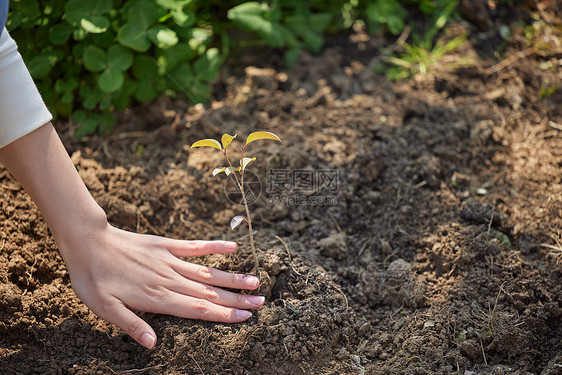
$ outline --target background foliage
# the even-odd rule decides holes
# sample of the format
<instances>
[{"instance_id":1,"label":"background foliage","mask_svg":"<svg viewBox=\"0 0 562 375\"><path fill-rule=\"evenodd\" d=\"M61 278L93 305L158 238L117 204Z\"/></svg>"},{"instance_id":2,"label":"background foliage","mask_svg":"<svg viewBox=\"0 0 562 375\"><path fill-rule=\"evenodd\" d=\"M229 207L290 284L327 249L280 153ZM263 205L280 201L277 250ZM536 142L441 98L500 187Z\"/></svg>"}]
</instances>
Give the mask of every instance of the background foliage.
<instances>
[{"instance_id":1,"label":"background foliage","mask_svg":"<svg viewBox=\"0 0 562 375\"><path fill-rule=\"evenodd\" d=\"M183 92L191 102L205 102L210 96L209 84L215 79L230 50L245 41L235 40L231 37L233 29L243 30L252 42L283 50L286 64L292 66L302 51L320 52L325 34L350 28L356 22L364 22L372 33L384 28L394 34L401 33L409 19L408 8L432 17L445 9L452 9L457 1L449 0L272 0L263 2L227 0L204 1L196 0L40 0L12 0L7 26L14 38L48 106L56 116L70 117L79 124L78 137L106 130L114 124L113 111L124 109L133 103L153 100L160 94L175 95Z\"/></svg>"}]
</instances>

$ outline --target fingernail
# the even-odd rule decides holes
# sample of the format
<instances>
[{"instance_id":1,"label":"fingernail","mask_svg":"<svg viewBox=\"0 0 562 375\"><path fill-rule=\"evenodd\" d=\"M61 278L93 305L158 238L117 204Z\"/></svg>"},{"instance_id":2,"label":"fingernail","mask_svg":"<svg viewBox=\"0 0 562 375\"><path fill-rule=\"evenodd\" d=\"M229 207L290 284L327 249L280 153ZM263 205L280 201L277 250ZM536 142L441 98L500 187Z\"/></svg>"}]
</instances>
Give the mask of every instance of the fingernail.
<instances>
[{"instance_id":1,"label":"fingernail","mask_svg":"<svg viewBox=\"0 0 562 375\"><path fill-rule=\"evenodd\" d=\"M254 288L258 286L259 282L259 280L258 278L253 276L249 276L248 278L247 276L247 282L249 286Z\"/></svg>"},{"instance_id":2,"label":"fingernail","mask_svg":"<svg viewBox=\"0 0 562 375\"><path fill-rule=\"evenodd\" d=\"M256 306L261 306L264 302L265 301L265 297L263 296L251 296L249 297L248 298L249 303Z\"/></svg>"},{"instance_id":3,"label":"fingernail","mask_svg":"<svg viewBox=\"0 0 562 375\"><path fill-rule=\"evenodd\" d=\"M236 316L240 319L246 320L252 316L252 313L246 310L237 310L236 312Z\"/></svg>"},{"instance_id":4,"label":"fingernail","mask_svg":"<svg viewBox=\"0 0 562 375\"><path fill-rule=\"evenodd\" d=\"M149 333L144 333L141 337L140 342L141 344L149 349L151 349L154 347L155 341L155 337Z\"/></svg>"},{"instance_id":5,"label":"fingernail","mask_svg":"<svg viewBox=\"0 0 562 375\"><path fill-rule=\"evenodd\" d=\"M224 245L224 247L228 249L233 251L236 250L237 244L235 242L227 241L223 241Z\"/></svg>"}]
</instances>

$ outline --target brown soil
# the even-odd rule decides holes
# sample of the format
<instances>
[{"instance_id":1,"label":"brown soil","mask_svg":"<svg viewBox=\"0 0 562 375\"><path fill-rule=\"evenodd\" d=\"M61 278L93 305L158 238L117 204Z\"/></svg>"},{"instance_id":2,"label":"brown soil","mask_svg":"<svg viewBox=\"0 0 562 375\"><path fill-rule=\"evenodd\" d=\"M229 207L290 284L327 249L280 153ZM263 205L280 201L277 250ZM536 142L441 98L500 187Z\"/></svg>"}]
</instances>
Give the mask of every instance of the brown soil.
<instances>
[{"instance_id":1,"label":"brown soil","mask_svg":"<svg viewBox=\"0 0 562 375\"><path fill-rule=\"evenodd\" d=\"M547 50L518 59L497 72L486 71L502 60L491 57L494 44L478 33L457 53L473 58L472 65L454 70L442 68L410 81L391 83L371 68L379 60L380 41L358 36L336 38L320 57L304 56L293 72L283 73L266 67L241 70L230 64L216 90L222 97L207 108L168 100L130 110L112 135L79 141L71 137L73 125L57 124L72 158L95 198L107 210L110 221L121 228L179 238L238 240L241 249L234 255L208 257L196 260L229 271L251 272L253 262L243 230L230 231L229 219L243 210L225 197L222 178L210 176L210 171L220 164L220 155L212 150L188 148L197 139L237 133L243 138L253 130L271 130L283 138L283 144L256 143L252 151L259 158L252 167L266 189L268 170L337 170L336 205L272 205L265 191L252 207L265 279L271 279L266 305L245 324L228 325L143 314L160 338L155 350L144 350L119 329L98 319L74 296L64 264L37 208L7 171L0 169L0 228L0 374L469 374L562 374L562 90L540 99L540 93L546 82L561 84L560 49ZM515 40L505 51L505 58L527 48ZM327 196L323 190L311 196Z\"/></svg>"}]
</instances>

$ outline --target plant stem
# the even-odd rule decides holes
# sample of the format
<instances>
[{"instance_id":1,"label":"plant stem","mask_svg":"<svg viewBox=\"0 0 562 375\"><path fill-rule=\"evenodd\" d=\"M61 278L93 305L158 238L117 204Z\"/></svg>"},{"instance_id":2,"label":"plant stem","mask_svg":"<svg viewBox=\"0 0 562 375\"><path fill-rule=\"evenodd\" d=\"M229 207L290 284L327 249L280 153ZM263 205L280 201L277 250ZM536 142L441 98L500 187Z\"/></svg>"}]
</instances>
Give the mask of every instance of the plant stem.
<instances>
[{"instance_id":1,"label":"plant stem","mask_svg":"<svg viewBox=\"0 0 562 375\"><path fill-rule=\"evenodd\" d=\"M248 226L249 231L250 243L254 259L255 265L255 274L259 277L259 262L257 254L254 243L252 225L251 217L248 205L245 194L243 182L244 178L244 172L245 168L241 168L241 173L240 171L241 176L240 189L242 197L246 211ZM241 152L241 164L243 160L243 153L244 149L242 147Z\"/></svg>"},{"instance_id":2,"label":"plant stem","mask_svg":"<svg viewBox=\"0 0 562 375\"><path fill-rule=\"evenodd\" d=\"M241 185L234 171L232 174L234 176L236 183L237 184L239 189L241 190ZM230 167L233 167L232 164L229 159L226 153L226 151L225 149L224 155Z\"/></svg>"},{"instance_id":3,"label":"plant stem","mask_svg":"<svg viewBox=\"0 0 562 375\"><path fill-rule=\"evenodd\" d=\"M250 241L251 248L254 259L255 266L255 273L259 278L259 262L256 249L254 243L252 225L251 217L245 194L243 183L244 173L244 169L241 168L240 175L241 173L241 178L239 182L235 172L233 172L234 177L242 196L246 212L246 219L248 224ZM230 167L232 167L232 164L226 154L226 149L224 155ZM243 156L243 149L241 149L241 157L240 161L242 166Z\"/></svg>"},{"instance_id":4,"label":"plant stem","mask_svg":"<svg viewBox=\"0 0 562 375\"><path fill-rule=\"evenodd\" d=\"M256 276L260 277L259 276L259 263L256 250L255 248L252 230L252 223L249 208L247 203L243 186L243 173L242 171L241 178L241 191L246 211L248 225L249 231L250 243L254 259L255 265L255 270Z\"/></svg>"}]
</instances>

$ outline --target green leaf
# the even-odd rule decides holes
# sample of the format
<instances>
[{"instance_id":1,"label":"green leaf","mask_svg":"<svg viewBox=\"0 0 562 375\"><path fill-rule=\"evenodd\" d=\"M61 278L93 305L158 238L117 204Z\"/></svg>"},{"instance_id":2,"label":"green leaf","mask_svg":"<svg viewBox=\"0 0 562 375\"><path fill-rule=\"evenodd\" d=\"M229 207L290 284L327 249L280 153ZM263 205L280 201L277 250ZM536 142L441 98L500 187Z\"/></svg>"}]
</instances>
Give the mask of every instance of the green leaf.
<instances>
[{"instance_id":1,"label":"green leaf","mask_svg":"<svg viewBox=\"0 0 562 375\"><path fill-rule=\"evenodd\" d=\"M217 141L213 139L205 139L195 142L191 147L191 148L202 147L211 147L216 148L220 150L222 150L222 148L221 144Z\"/></svg>"},{"instance_id":2,"label":"green leaf","mask_svg":"<svg viewBox=\"0 0 562 375\"><path fill-rule=\"evenodd\" d=\"M195 13L191 11L184 11L180 9L181 10L175 10L171 11L172 16L174 20L177 25L184 28L188 28L194 25L197 18Z\"/></svg>"},{"instance_id":3,"label":"green leaf","mask_svg":"<svg viewBox=\"0 0 562 375\"><path fill-rule=\"evenodd\" d=\"M135 2L130 8L128 12L128 20L133 23L140 27L141 30L146 31L156 22L159 17L158 9L156 5L151 1L140 0Z\"/></svg>"},{"instance_id":4,"label":"green leaf","mask_svg":"<svg viewBox=\"0 0 562 375\"><path fill-rule=\"evenodd\" d=\"M55 45L62 45L66 43L70 37L72 30L71 26L67 23L63 22L55 25L49 29L49 40Z\"/></svg>"},{"instance_id":5,"label":"green leaf","mask_svg":"<svg viewBox=\"0 0 562 375\"><path fill-rule=\"evenodd\" d=\"M171 10L182 9L183 7L191 2L191 0L156 0L156 3L162 7Z\"/></svg>"},{"instance_id":6,"label":"green leaf","mask_svg":"<svg viewBox=\"0 0 562 375\"><path fill-rule=\"evenodd\" d=\"M49 56L45 55L37 55L27 62L27 67L31 75L35 79L40 79L46 77L52 69L52 65Z\"/></svg>"},{"instance_id":7,"label":"green leaf","mask_svg":"<svg viewBox=\"0 0 562 375\"><path fill-rule=\"evenodd\" d=\"M423 13L428 14L432 14L436 11L436 7L434 3L432 1L428 0L423 0L425 1L421 1L418 5L418 7Z\"/></svg>"},{"instance_id":8,"label":"green leaf","mask_svg":"<svg viewBox=\"0 0 562 375\"><path fill-rule=\"evenodd\" d=\"M263 7L259 2L246 2L230 9L227 13L227 17L236 25L245 31L252 32L256 32L263 29L271 28L271 22L263 18L265 11Z\"/></svg>"},{"instance_id":9,"label":"green leaf","mask_svg":"<svg viewBox=\"0 0 562 375\"><path fill-rule=\"evenodd\" d=\"M264 18L265 12L261 4L254 2L248 2L240 5L229 10L227 15L230 20L244 31L255 32L269 45L275 48L283 47L285 43L283 36L283 27L278 23Z\"/></svg>"},{"instance_id":10,"label":"green leaf","mask_svg":"<svg viewBox=\"0 0 562 375\"><path fill-rule=\"evenodd\" d=\"M77 122L80 126L75 133L75 137L80 138L85 136L90 135L95 133L98 127L99 123L99 115L92 114L84 115L84 118L79 122Z\"/></svg>"},{"instance_id":11,"label":"green leaf","mask_svg":"<svg viewBox=\"0 0 562 375\"><path fill-rule=\"evenodd\" d=\"M17 28L21 25L22 21L23 18L21 14L15 12L11 12L7 20L6 25L5 25L8 30L13 30Z\"/></svg>"},{"instance_id":12,"label":"green leaf","mask_svg":"<svg viewBox=\"0 0 562 375\"><path fill-rule=\"evenodd\" d=\"M211 95L210 90L207 84L203 83L198 80L195 80L192 85L187 88L186 94L189 99L194 103L204 103L208 101Z\"/></svg>"},{"instance_id":13,"label":"green leaf","mask_svg":"<svg viewBox=\"0 0 562 375\"><path fill-rule=\"evenodd\" d=\"M36 26L36 21L42 14L41 10L40 10L38 1L19 1L17 2L13 2L17 4L18 12L20 17L16 17L15 22L16 20L19 26L25 29L30 29ZM13 8L16 8L14 3L11 10L12 14L16 13ZM9 26L11 27L15 27L15 23Z\"/></svg>"},{"instance_id":14,"label":"green leaf","mask_svg":"<svg viewBox=\"0 0 562 375\"><path fill-rule=\"evenodd\" d=\"M86 49L83 57L84 61L84 65L88 70L93 72L97 72L101 71L106 68L107 64L107 56L105 52L99 48L94 46L88 46Z\"/></svg>"},{"instance_id":15,"label":"green leaf","mask_svg":"<svg viewBox=\"0 0 562 375\"><path fill-rule=\"evenodd\" d=\"M317 33L314 32L310 30L306 30L302 36L303 39L306 44L312 52L316 53L320 52L324 42L323 37Z\"/></svg>"},{"instance_id":16,"label":"green leaf","mask_svg":"<svg viewBox=\"0 0 562 375\"><path fill-rule=\"evenodd\" d=\"M194 66L195 75L200 79L207 82L211 82L217 77L222 61L218 48L211 48L206 51L205 55L201 56L198 60L195 61Z\"/></svg>"},{"instance_id":17,"label":"green leaf","mask_svg":"<svg viewBox=\"0 0 562 375\"><path fill-rule=\"evenodd\" d=\"M263 18L263 17L259 15L247 14L238 14L232 18L233 23L245 31L252 32L259 32L266 33L271 32L272 28L272 22Z\"/></svg>"},{"instance_id":18,"label":"green leaf","mask_svg":"<svg viewBox=\"0 0 562 375\"><path fill-rule=\"evenodd\" d=\"M226 150L229 144L235 139L237 135L232 136L228 134L224 134L221 139L222 147Z\"/></svg>"},{"instance_id":19,"label":"green leaf","mask_svg":"<svg viewBox=\"0 0 562 375\"><path fill-rule=\"evenodd\" d=\"M372 29L376 26L383 24L387 25L390 31L396 34L402 31L404 22L408 14L405 8L396 0L375 0L367 6L365 12L367 20L371 22L370 28Z\"/></svg>"},{"instance_id":20,"label":"green leaf","mask_svg":"<svg viewBox=\"0 0 562 375\"><path fill-rule=\"evenodd\" d=\"M301 48L294 48L287 50L284 55L284 61L286 65L290 68L292 68L297 61L302 51Z\"/></svg>"},{"instance_id":21,"label":"green leaf","mask_svg":"<svg viewBox=\"0 0 562 375\"><path fill-rule=\"evenodd\" d=\"M323 39L321 35L312 29L307 26L307 21L306 17L299 15L295 15L287 17L286 22L287 26L295 32L305 43L308 48L309 49L314 52L319 52L323 44Z\"/></svg>"},{"instance_id":22,"label":"green leaf","mask_svg":"<svg viewBox=\"0 0 562 375\"><path fill-rule=\"evenodd\" d=\"M112 30L108 30L108 31L102 33L89 35L89 38L92 40L93 44L101 48L106 51L113 45L115 44L116 34Z\"/></svg>"},{"instance_id":23,"label":"green leaf","mask_svg":"<svg viewBox=\"0 0 562 375\"><path fill-rule=\"evenodd\" d=\"M82 110L76 110L78 111L74 111L72 115L72 121L76 123L80 123L84 121L86 118L86 112Z\"/></svg>"},{"instance_id":24,"label":"green leaf","mask_svg":"<svg viewBox=\"0 0 562 375\"><path fill-rule=\"evenodd\" d=\"M157 51L161 53L160 54L157 59L159 65L161 69L165 71L170 72L175 68L181 63L185 63L193 58L195 54L194 52L190 47L188 43L180 43L168 49Z\"/></svg>"},{"instance_id":25,"label":"green leaf","mask_svg":"<svg viewBox=\"0 0 562 375\"><path fill-rule=\"evenodd\" d=\"M293 31L286 27L281 25L281 29L280 29L284 42L284 44L288 47L292 49L300 48L301 46L298 40Z\"/></svg>"},{"instance_id":26,"label":"green leaf","mask_svg":"<svg viewBox=\"0 0 562 375\"><path fill-rule=\"evenodd\" d=\"M109 93L104 93L98 105L98 109L104 111L109 110L109 107L110 109L112 103L111 96Z\"/></svg>"},{"instance_id":27,"label":"green leaf","mask_svg":"<svg viewBox=\"0 0 562 375\"><path fill-rule=\"evenodd\" d=\"M110 47L107 54L107 59L109 68L115 69L119 71L125 71L131 67L133 60L133 53L128 49L120 45L116 44Z\"/></svg>"},{"instance_id":28,"label":"green leaf","mask_svg":"<svg viewBox=\"0 0 562 375\"><path fill-rule=\"evenodd\" d=\"M231 19L235 18L239 15L243 14L248 15L263 15L265 11L262 5L258 2L253 2L249 1L251 2L246 2L230 9L227 14L228 18Z\"/></svg>"},{"instance_id":29,"label":"green leaf","mask_svg":"<svg viewBox=\"0 0 562 375\"><path fill-rule=\"evenodd\" d=\"M58 100L54 105L56 111L57 112L52 115L56 116L60 116L67 117L71 114L73 107L73 106L72 102L68 103L66 103L61 100Z\"/></svg>"},{"instance_id":30,"label":"green leaf","mask_svg":"<svg viewBox=\"0 0 562 375\"><path fill-rule=\"evenodd\" d=\"M88 34L84 29L80 28L77 28L73 30L73 39L76 41L83 41L86 37ZM94 35L96 35L95 33Z\"/></svg>"},{"instance_id":31,"label":"green leaf","mask_svg":"<svg viewBox=\"0 0 562 375\"><path fill-rule=\"evenodd\" d=\"M147 80L156 76L157 68L156 63L149 57L145 55L139 55L134 58L134 61L132 67L132 73L134 77L140 80Z\"/></svg>"},{"instance_id":32,"label":"green leaf","mask_svg":"<svg viewBox=\"0 0 562 375\"><path fill-rule=\"evenodd\" d=\"M68 80L58 79L55 83L54 88L57 93L64 93L68 91L72 91L78 87L78 82L76 78L72 77L71 76Z\"/></svg>"},{"instance_id":33,"label":"green leaf","mask_svg":"<svg viewBox=\"0 0 562 375\"><path fill-rule=\"evenodd\" d=\"M274 133L262 131L257 131L259 132L254 132L249 135L246 141L244 148L250 143L257 140L264 139L269 139L276 140L280 142L281 142L280 138L276 135Z\"/></svg>"},{"instance_id":34,"label":"green leaf","mask_svg":"<svg viewBox=\"0 0 562 375\"><path fill-rule=\"evenodd\" d=\"M61 102L65 104L71 104L74 98L73 92L69 91L67 92L61 96Z\"/></svg>"},{"instance_id":35,"label":"green leaf","mask_svg":"<svg viewBox=\"0 0 562 375\"><path fill-rule=\"evenodd\" d=\"M170 84L169 85L173 90L185 92L188 96L187 91L193 85L194 77L191 67L185 63L180 65L171 72L166 77Z\"/></svg>"},{"instance_id":36,"label":"green leaf","mask_svg":"<svg viewBox=\"0 0 562 375\"><path fill-rule=\"evenodd\" d=\"M110 112L105 112L101 114L100 119L100 126L99 133L101 134L105 133L108 129L112 128L115 124L115 116Z\"/></svg>"},{"instance_id":37,"label":"green leaf","mask_svg":"<svg viewBox=\"0 0 562 375\"><path fill-rule=\"evenodd\" d=\"M282 48L285 44L283 26L277 23L270 23L270 27L269 25L258 31L258 35L263 38L266 43L270 46L274 48Z\"/></svg>"},{"instance_id":38,"label":"green leaf","mask_svg":"<svg viewBox=\"0 0 562 375\"><path fill-rule=\"evenodd\" d=\"M81 27L87 32L96 34L105 32L110 24L109 20L105 17L101 16L89 16L82 19L80 23Z\"/></svg>"},{"instance_id":39,"label":"green leaf","mask_svg":"<svg viewBox=\"0 0 562 375\"><path fill-rule=\"evenodd\" d=\"M211 31L206 29L200 28L188 29L186 33L183 38L189 40L189 44L192 49L196 50L200 46L206 46L211 43L213 39L213 35Z\"/></svg>"},{"instance_id":40,"label":"green leaf","mask_svg":"<svg viewBox=\"0 0 562 375\"><path fill-rule=\"evenodd\" d=\"M117 69L108 68L99 76L98 81L99 88L106 93L111 93L116 91L122 87L124 80L123 73Z\"/></svg>"},{"instance_id":41,"label":"green leaf","mask_svg":"<svg viewBox=\"0 0 562 375\"><path fill-rule=\"evenodd\" d=\"M149 30L148 35L149 39L159 48L166 49L174 46L178 43L179 39L174 31L164 26L159 25Z\"/></svg>"},{"instance_id":42,"label":"green leaf","mask_svg":"<svg viewBox=\"0 0 562 375\"><path fill-rule=\"evenodd\" d=\"M309 24L311 30L317 33L323 34L331 23L333 16L329 13L316 13L309 16L310 19Z\"/></svg>"},{"instance_id":43,"label":"green leaf","mask_svg":"<svg viewBox=\"0 0 562 375\"><path fill-rule=\"evenodd\" d=\"M131 79L126 79L121 89L118 93L113 95L117 95L112 99L112 103L118 111L124 110L130 105L133 98L135 94L138 90L139 84L135 81Z\"/></svg>"},{"instance_id":44,"label":"green leaf","mask_svg":"<svg viewBox=\"0 0 562 375\"><path fill-rule=\"evenodd\" d=\"M128 47L138 52L146 52L150 46L150 42L148 38L148 34L140 24L130 22L122 26L119 30L117 38L120 44L124 46Z\"/></svg>"},{"instance_id":45,"label":"green leaf","mask_svg":"<svg viewBox=\"0 0 562 375\"><path fill-rule=\"evenodd\" d=\"M93 90L86 86L82 86L80 89L80 95L84 109L88 110L92 110L95 108L102 98L102 93L97 85Z\"/></svg>"},{"instance_id":46,"label":"green leaf","mask_svg":"<svg viewBox=\"0 0 562 375\"><path fill-rule=\"evenodd\" d=\"M137 89L134 93L135 99L142 103L148 101L155 99L158 93L154 86L153 78L146 78L139 81Z\"/></svg>"},{"instance_id":47,"label":"green leaf","mask_svg":"<svg viewBox=\"0 0 562 375\"><path fill-rule=\"evenodd\" d=\"M66 18L71 24L84 26L81 21L84 19L93 27L102 28L107 28L109 25L109 21L104 16L112 7L112 0L70 0L65 6L65 14ZM90 28L90 25L85 26Z\"/></svg>"},{"instance_id":48,"label":"green leaf","mask_svg":"<svg viewBox=\"0 0 562 375\"><path fill-rule=\"evenodd\" d=\"M400 34L403 30L405 26L404 21L404 19L394 15L389 15L387 19L387 24L389 31L395 35L396 35Z\"/></svg>"}]
</instances>

